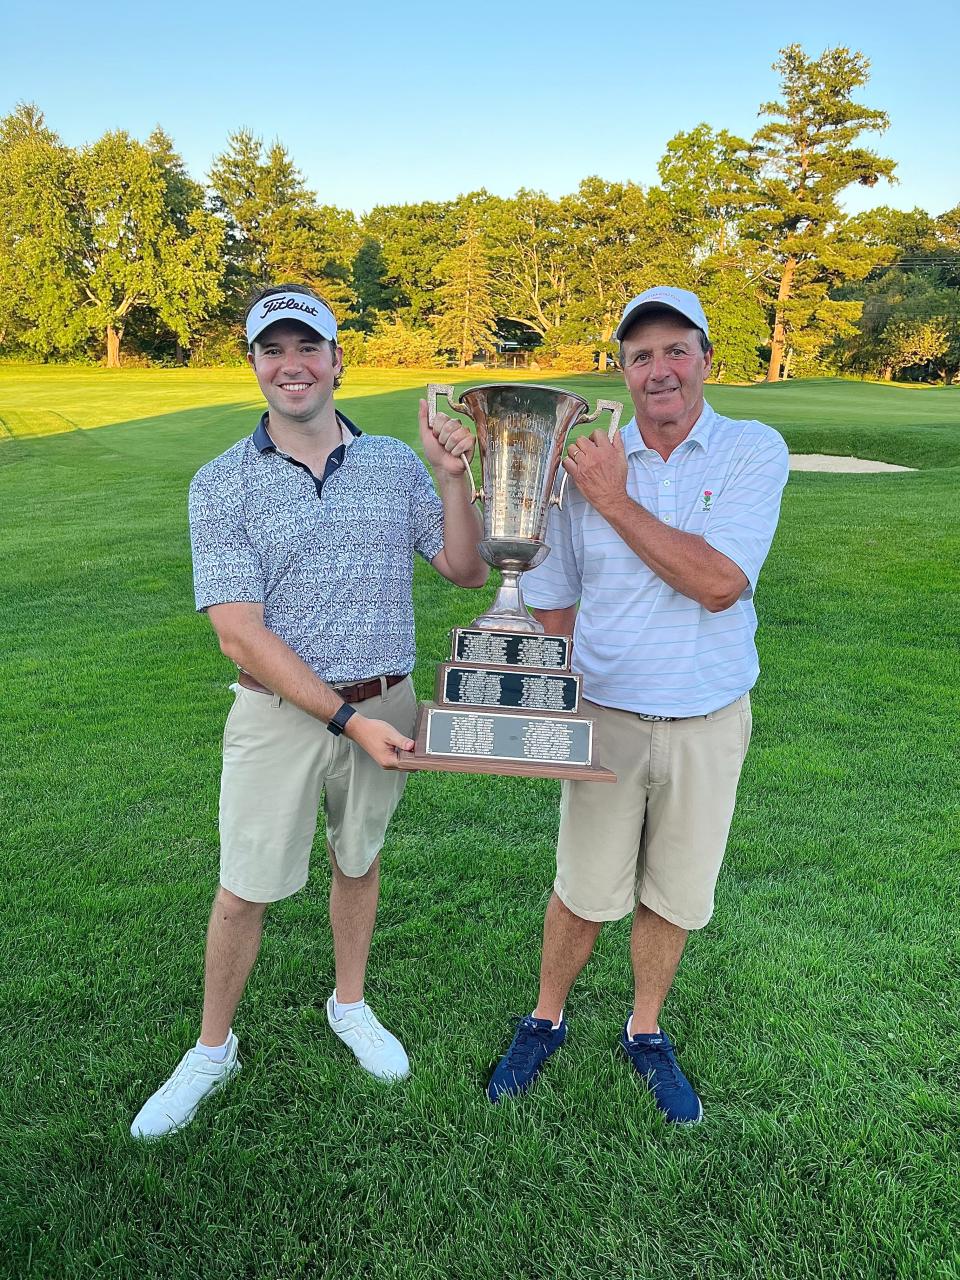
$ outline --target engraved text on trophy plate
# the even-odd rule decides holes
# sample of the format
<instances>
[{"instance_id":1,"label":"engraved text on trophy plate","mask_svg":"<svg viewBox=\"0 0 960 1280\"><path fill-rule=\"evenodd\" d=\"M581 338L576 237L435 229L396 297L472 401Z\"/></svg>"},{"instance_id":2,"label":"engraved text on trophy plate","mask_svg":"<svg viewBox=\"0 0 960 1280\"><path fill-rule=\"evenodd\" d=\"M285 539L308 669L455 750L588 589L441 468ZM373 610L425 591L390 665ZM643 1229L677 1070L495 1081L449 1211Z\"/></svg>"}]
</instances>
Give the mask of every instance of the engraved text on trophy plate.
<instances>
[{"instance_id":1,"label":"engraved text on trophy plate","mask_svg":"<svg viewBox=\"0 0 960 1280\"><path fill-rule=\"evenodd\" d=\"M569 666L570 642L569 637L533 635L482 630L458 629L455 634L453 661L532 667L555 670L564 670Z\"/></svg>"},{"instance_id":2,"label":"engraved text on trophy plate","mask_svg":"<svg viewBox=\"0 0 960 1280\"><path fill-rule=\"evenodd\" d=\"M430 755L446 755L528 762L590 765L592 749L592 722L588 720L460 711L444 708L430 708L426 739L426 752Z\"/></svg>"},{"instance_id":3,"label":"engraved text on trophy plate","mask_svg":"<svg viewBox=\"0 0 960 1280\"><path fill-rule=\"evenodd\" d=\"M493 671L482 668L450 666L444 673L441 701L447 704L459 704L489 706L535 711L574 712L578 710L578 680L574 676L545 674L541 671Z\"/></svg>"}]
</instances>

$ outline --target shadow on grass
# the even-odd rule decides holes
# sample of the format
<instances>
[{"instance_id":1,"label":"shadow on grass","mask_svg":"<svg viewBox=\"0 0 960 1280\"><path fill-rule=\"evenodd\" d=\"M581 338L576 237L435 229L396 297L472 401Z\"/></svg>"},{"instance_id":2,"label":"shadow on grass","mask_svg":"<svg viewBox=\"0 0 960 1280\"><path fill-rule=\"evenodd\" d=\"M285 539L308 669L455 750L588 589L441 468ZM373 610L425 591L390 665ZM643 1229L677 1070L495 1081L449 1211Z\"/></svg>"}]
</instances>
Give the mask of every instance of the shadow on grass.
<instances>
[{"instance_id":1,"label":"shadow on grass","mask_svg":"<svg viewBox=\"0 0 960 1280\"><path fill-rule=\"evenodd\" d=\"M62 415L45 413L15 415L20 421L18 430L9 429L14 416L8 412L0 423L8 424L0 432L0 467L32 461L44 466L82 467L85 462L128 460L139 468L152 467L168 470L195 469L255 429L260 414L249 403L239 403L178 410L91 429L79 428ZM63 424L56 431L28 430L31 425L41 427L53 417Z\"/></svg>"}]
</instances>

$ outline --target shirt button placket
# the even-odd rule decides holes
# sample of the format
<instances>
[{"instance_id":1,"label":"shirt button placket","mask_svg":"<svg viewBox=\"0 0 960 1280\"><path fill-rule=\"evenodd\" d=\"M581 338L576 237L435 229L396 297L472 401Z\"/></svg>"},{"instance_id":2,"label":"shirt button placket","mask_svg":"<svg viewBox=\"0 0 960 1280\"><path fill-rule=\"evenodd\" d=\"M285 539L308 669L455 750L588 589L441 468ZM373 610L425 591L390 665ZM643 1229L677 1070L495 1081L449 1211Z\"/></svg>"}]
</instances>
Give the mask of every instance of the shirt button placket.
<instances>
[{"instance_id":1,"label":"shirt button placket","mask_svg":"<svg viewBox=\"0 0 960 1280\"><path fill-rule=\"evenodd\" d=\"M675 473L672 464L663 464L658 481L658 516L666 524L676 527L676 512Z\"/></svg>"}]
</instances>

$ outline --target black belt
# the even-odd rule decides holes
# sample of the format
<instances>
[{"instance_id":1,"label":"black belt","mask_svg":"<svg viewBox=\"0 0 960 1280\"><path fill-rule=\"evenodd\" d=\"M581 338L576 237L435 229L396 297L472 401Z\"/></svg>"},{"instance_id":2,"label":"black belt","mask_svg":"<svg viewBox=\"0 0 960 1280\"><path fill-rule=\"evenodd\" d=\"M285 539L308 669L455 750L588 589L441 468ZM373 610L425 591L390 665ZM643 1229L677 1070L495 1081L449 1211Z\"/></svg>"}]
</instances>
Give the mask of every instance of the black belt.
<instances>
[{"instance_id":1,"label":"black belt","mask_svg":"<svg viewBox=\"0 0 960 1280\"><path fill-rule=\"evenodd\" d=\"M691 716L667 716L635 712L630 712L639 719L645 722L672 722L693 719L704 719L706 714L716 714L714 712ZM732 702L716 709L716 711L723 710L728 706L731 706L735 704ZM735 699L735 703L741 699Z\"/></svg>"}]
</instances>

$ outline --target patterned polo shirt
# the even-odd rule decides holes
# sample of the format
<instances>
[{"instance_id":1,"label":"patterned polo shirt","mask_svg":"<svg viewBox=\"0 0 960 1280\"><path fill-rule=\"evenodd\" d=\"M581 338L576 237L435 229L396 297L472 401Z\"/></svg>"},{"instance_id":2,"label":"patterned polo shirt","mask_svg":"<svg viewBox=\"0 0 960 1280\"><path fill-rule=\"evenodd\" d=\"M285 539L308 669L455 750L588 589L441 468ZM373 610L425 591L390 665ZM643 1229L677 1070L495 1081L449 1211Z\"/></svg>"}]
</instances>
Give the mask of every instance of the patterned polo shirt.
<instances>
[{"instance_id":1,"label":"patterned polo shirt","mask_svg":"<svg viewBox=\"0 0 960 1280\"><path fill-rule=\"evenodd\" d=\"M265 415L258 430L201 468L189 486L189 511L197 610L216 604L247 601L264 604L264 622L327 683L350 683L382 674L409 674L415 661L412 585L414 552L432 561L443 548L443 508L426 467L410 447L393 437L360 434L342 414L337 415L353 437L348 448L336 448L322 478L276 449L268 435Z\"/></svg>"},{"instance_id":2,"label":"patterned polo shirt","mask_svg":"<svg viewBox=\"0 0 960 1280\"><path fill-rule=\"evenodd\" d=\"M545 538L552 551L541 566L522 575L523 596L530 606L553 609L580 602L574 636L574 669L582 673L584 697L606 706L664 716L702 715L725 706L752 688L760 671L754 639L757 623L753 599L759 573L772 541L788 471L787 447L778 432L758 421L740 421L721 417L706 403L697 424L666 461L645 445L634 419L623 428L630 498L671 527L702 536L707 543L737 564L748 580L748 586L732 607L715 614L667 585L628 546L570 482L562 513L552 507Z\"/></svg>"}]
</instances>

